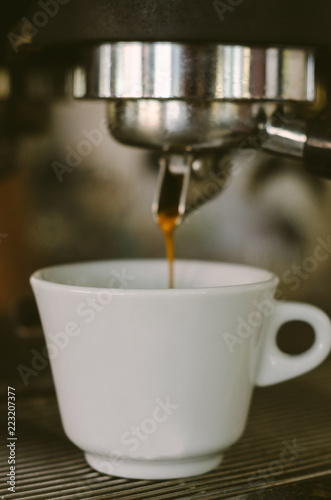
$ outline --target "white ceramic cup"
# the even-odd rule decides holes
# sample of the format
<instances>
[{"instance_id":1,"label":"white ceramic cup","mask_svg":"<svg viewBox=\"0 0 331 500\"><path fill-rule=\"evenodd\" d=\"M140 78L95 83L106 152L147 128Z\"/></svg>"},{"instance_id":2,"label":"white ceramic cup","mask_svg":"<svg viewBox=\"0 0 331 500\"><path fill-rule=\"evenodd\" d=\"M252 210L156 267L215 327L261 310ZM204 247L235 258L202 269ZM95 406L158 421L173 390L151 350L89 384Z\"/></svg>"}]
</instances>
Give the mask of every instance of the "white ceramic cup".
<instances>
[{"instance_id":1,"label":"white ceramic cup","mask_svg":"<svg viewBox=\"0 0 331 500\"><path fill-rule=\"evenodd\" d=\"M45 334L64 429L69 438L85 452L87 462L95 469L113 475L132 478L157 479L190 476L206 472L220 464L224 450L237 440L243 432L254 385L265 386L295 377L317 366L330 353L331 331L329 318L320 310L308 304L275 301L273 298L279 278L267 271L251 267L210 262L180 261L175 262L175 289L167 289L168 270L166 260L119 260L58 266L37 271L31 278ZM276 334L281 324L293 320L304 320L315 330L315 341L308 351L296 356L285 355L276 345Z\"/></svg>"}]
</instances>

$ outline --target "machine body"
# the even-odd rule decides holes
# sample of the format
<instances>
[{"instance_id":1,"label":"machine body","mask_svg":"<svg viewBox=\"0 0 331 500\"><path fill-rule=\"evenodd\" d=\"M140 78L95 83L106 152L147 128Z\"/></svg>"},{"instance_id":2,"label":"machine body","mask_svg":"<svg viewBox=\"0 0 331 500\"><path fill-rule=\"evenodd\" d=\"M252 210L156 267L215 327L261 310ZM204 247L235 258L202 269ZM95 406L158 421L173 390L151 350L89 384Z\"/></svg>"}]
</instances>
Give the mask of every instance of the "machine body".
<instances>
[{"instance_id":1,"label":"machine body","mask_svg":"<svg viewBox=\"0 0 331 500\"><path fill-rule=\"evenodd\" d=\"M329 123L320 117L328 101L328 81L321 79L318 68L321 55L324 62L330 60L331 35L327 22L331 14L331 5L325 0L317 0L312 11L310 2L288 2L271 0L177 1L130 0L126 2L97 0L92 4L86 0L59 0L50 6L37 1L29 1L14 30L7 35L7 53L17 53L13 59L33 61L44 56L53 65L55 61L70 69L72 95L77 99L102 99L106 101L110 133L122 143L159 151L161 171L153 207L154 216L177 204L178 220L222 190L230 171L228 159L230 152L254 141L254 146L272 154L282 154L303 160L312 172L331 178ZM213 179L213 189L203 189ZM193 196L197 192L204 193L203 197Z\"/></svg>"}]
</instances>

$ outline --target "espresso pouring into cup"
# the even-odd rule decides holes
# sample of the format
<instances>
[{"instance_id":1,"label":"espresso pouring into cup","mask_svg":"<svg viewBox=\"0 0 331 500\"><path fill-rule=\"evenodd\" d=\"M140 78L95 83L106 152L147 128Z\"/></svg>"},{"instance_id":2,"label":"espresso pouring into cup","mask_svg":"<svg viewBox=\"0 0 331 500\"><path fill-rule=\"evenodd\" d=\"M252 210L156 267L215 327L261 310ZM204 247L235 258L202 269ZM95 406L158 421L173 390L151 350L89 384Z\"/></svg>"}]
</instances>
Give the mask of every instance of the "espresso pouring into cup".
<instances>
[{"instance_id":1,"label":"espresso pouring into cup","mask_svg":"<svg viewBox=\"0 0 331 500\"><path fill-rule=\"evenodd\" d=\"M331 322L321 310L306 304L275 301L274 296L278 282L276 275L265 270L238 265L193 261L173 261L173 231L186 212L192 166L171 171L165 161L161 170L156 200L153 205L154 214L166 238L170 269L165 261L151 260L97 262L59 266L38 271L30 279L38 304L48 348L51 353L55 337L68 331L67 347L50 357L63 425L68 437L84 451L87 462L98 471L121 477L148 479L166 479L203 474L219 465L226 449L240 437L245 427L252 392L255 385L265 386L295 377L312 369L324 360L331 348ZM295 357L282 353L277 346L276 335L282 324L296 319L306 321L315 330L315 341L308 351ZM131 278L124 287L122 280L116 284L111 277L123 274ZM84 303L99 303L92 317L88 315ZM225 183L225 176L219 176L218 188ZM176 280L173 286L172 264Z\"/></svg>"},{"instance_id":2,"label":"espresso pouring into cup","mask_svg":"<svg viewBox=\"0 0 331 500\"><path fill-rule=\"evenodd\" d=\"M270 304L278 280L265 271L218 264L175 263L175 290L166 289L166 263L117 262L48 269L31 277L48 343L66 325L75 323L77 311L82 324L77 328L67 328L71 336L67 347L51 360L65 429L71 439L85 451L88 462L100 471L105 463L111 473L131 477L175 477L201 473L217 465L225 448L238 438L242 430L253 385L273 383L300 374L321 362L330 349L330 324L322 312L305 305L277 304L269 315L261 305L265 299ZM211 2L208 10L205 2L178 2L178 13L167 11L168 2L134 2L129 9L124 2L93 1L93 24L81 1L71 0L65 14L55 15L47 27L41 26L34 35L11 37L18 45L47 50L52 48L61 62L67 50L73 69L73 96L78 99L106 99L110 132L122 143L158 150L162 158L159 195L153 209L156 220L164 222L161 216L171 216L172 225L167 228L168 238L185 215L207 201L221 190L228 174L228 168L215 168L215 157L248 144L274 154L283 154L303 160L312 171L330 177L330 143L327 124L317 116L321 108L313 108L320 77L315 71L315 56L319 48L329 47L328 27L314 29L306 15L304 23L292 23L302 9L298 2L288 30L279 30L285 12L294 12L284 3L272 16L269 4L260 2L248 24L245 6L239 6L229 23L223 23L225 15L232 15L235 7L218 2ZM308 352L296 358L288 358L276 348L275 335L280 324L295 317L310 322L315 329L316 341ZM103 280L113 266L118 272L124 264L138 277L137 287L121 290ZM85 324L81 305L85 298L100 300L93 322ZM247 333L237 330L236 319L254 314L255 324ZM323 25L325 5L317 2L314 13ZM87 275L86 288L74 284L79 272ZM39 2L31 2L31 19L40 11ZM132 427L138 427L143 438L132 435ZM233 354L223 338L232 339ZM74 31L69 20L77 20ZM193 185L197 187L199 196L194 195ZM115 471L114 460L121 456ZM131 441L138 438L138 449ZM167 211L174 204L176 211Z\"/></svg>"}]
</instances>

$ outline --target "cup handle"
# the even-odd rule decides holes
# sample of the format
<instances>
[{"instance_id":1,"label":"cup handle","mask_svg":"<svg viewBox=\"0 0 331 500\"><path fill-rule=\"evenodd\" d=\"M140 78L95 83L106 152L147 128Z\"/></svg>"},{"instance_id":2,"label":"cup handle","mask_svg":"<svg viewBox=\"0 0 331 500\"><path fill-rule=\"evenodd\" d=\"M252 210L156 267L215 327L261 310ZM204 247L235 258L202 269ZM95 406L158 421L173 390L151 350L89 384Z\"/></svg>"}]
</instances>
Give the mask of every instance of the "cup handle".
<instances>
[{"instance_id":1,"label":"cup handle","mask_svg":"<svg viewBox=\"0 0 331 500\"><path fill-rule=\"evenodd\" d=\"M312 369L318 365L326 358L330 351L331 347L331 323L329 317L321 310L314 306L302 303L277 301L274 313L270 321L266 334L265 343L262 351L260 364L257 371L256 382L256 386L265 386L274 384L300 375ZM297 355L290 355L283 352L279 349L276 343L276 337L280 327L285 323L294 320L298 320L306 322L313 327L315 334L315 339L313 344L308 350L301 354Z\"/></svg>"}]
</instances>

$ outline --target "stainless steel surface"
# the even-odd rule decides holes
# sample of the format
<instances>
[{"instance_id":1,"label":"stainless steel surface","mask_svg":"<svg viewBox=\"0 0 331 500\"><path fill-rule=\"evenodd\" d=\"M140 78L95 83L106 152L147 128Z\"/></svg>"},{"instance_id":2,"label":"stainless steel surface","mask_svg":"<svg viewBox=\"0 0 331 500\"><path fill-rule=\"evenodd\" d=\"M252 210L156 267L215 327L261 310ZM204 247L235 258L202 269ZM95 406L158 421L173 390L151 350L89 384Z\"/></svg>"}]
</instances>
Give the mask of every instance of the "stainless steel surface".
<instances>
[{"instance_id":1,"label":"stainless steel surface","mask_svg":"<svg viewBox=\"0 0 331 500\"><path fill-rule=\"evenodd\" d=\"M265 133L260 135L260 141L262 149L267 152L281 154L293 157L303 158L304 154L305 145L307 141L307 134L306 130L307 126L306 121L292 117L288 117L284 114L277 113L270 117L260 129Z\"/></svg>"},{"instance_id":2,"label":"stainless steel surface","mask_svg":"<svg viewBox=\"0 0 331 500\"><path fill-rule=\"evenodd\" d=\"M162 500L171 499L202 500L225 499L231 500L268 499L282 500L287 499L329 498L323 489L324 476L331 473L331 358L321 366L298 379L255 391L246 430L240 441L227 451L224 461L217 469L201 476L191 478L159 481L130 480L103 475L93 470L86 464L82 452L69 442L62 430L55 397L44 393L29 395L17 391L17 472L16 493L9 493L4 484L0 487L0 498L11 500L58 500L89 499L100 500L121 499L125 500L144 499ZM319 483L312 491L317 495L296 496L295 492L309 491L299 486L309 479ZM2 434L0 451L1 461L1 472L6 473L8 466L6 460L5 434ZM5 404L0 410L5 414ZM282 492L277 496L278 487ZM3 386L3 391L7 391L7 387Z\"/></svg>"},{"instance_id":3,"label":"stainless steel surface","mask_svg":"<svg viewBox=\"0 0 331 500\"><path fill-rule=\"evenodd\" d=\"M202 150L200 149L219 148L227 144L237 145L248 135L256 131L259 114L269 114L275 109L275 105L271 103L262 104L256 103L237 103L229 102L197 100L193 101L146 99L133 100L129 99L119 99L108 102L108 121L111 133L119 141L125 144L142 147L185 152L188 148Z\"/></svg>"},{"instance_id":4,"label":"stainless steel surface","mask_svg":"<svg viewBox=\"0 0 331 500\"><path fill-rule=\"evenodd\" d=\"M315 96L315 53L307 48L256 47L239 45L201 44L166 42L127 42L108 43L82 48L78 55L78 62L73 72L73 95L77 98L108 99L108 120L110 131L119 142L139 147L156 149L185 155L189 152L228 147L239 147L242 142L253 137L263 150L272 154L280 154L305 160L307 166L312 173L331 178L329 165L331 158L328 127L320 128L321 135L315 130L311 136L307 135L309 108L305 108L308 112L283 122L273 113L279 105L299 105L313 103ZM329 91L323 82L319 81L319 88L327 102ZM315 101L315 110L321 104Z\"/></svg>"},{"instance_id":5,"label":"stainless steel surface","mask_svg":"<svg viewBox=\"0 0 331 500\"><path fill-rule=\"evenodd\" d=\"M275 113L260 124L258 136L259 144L262 150L269 153L281 155L302 160L302 165L305 165L310 172L316 175L331 179L331 131L329 117L322 114L310 120L301 119L289 114L283 114L279 109Z\"/></svg>"},{"instance_id":6,"label":"stainless steel surface","mask_svg":"<svg viewBox=\"0 0 331 500\"><path fill-rule=\"evenodd\" d=\"M314 97L314 55L309 49L248 47L237 45L200 45L163 42L146 43L142 42L117 42L81 49L80 61L74 69L73 84L73 93L75 98L123 98L138 99L142 98L165 99L245 100L250 99L285 101L312 101Z\"/></svg>"}]
</instances>

